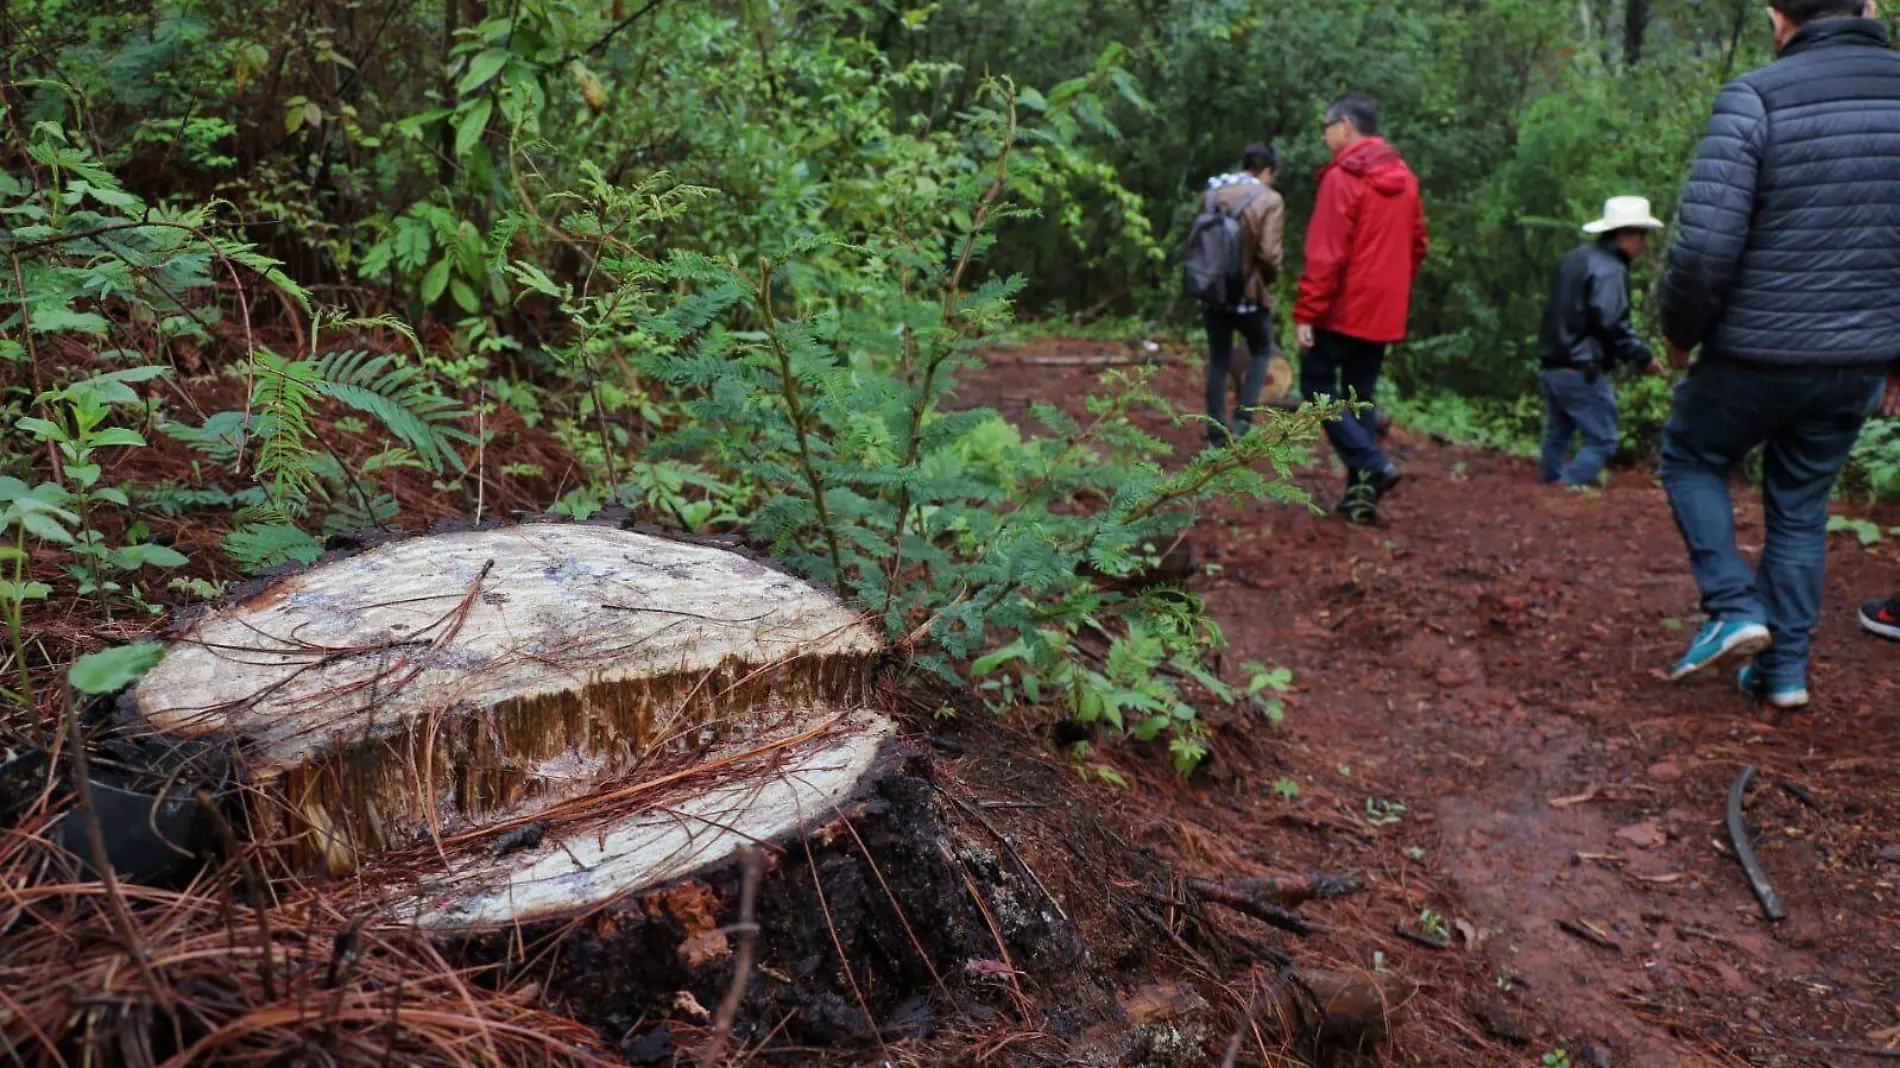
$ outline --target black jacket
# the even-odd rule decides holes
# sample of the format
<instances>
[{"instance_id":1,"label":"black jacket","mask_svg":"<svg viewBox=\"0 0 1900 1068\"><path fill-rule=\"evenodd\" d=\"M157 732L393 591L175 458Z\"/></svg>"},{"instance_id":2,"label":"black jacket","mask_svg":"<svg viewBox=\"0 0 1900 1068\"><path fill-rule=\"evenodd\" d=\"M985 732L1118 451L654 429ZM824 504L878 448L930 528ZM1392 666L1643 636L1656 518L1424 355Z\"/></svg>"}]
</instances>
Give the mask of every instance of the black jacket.
<instances>
[{"instance_id":1,"label":"black jacket","mask_svg":"<svg viewBox=\"0 0 1900 1068\"><path fill-rule=\"evenodd\" d=\"M1629 290L1629 259L1616 247L1601 240L1578 248L1561 258L1553 275L1539 343L1540 362L1545 369L1575 368L1609 370L1619 361L1644 367L1654 359L1651 351L1639 338L1632 326Z\"/></svg>"},{"instance_id":2,"label":"black jacket","mask_svg":"<svg viewBox=\"0 0 1900 1068\"><path fill-rule=\"evenodd\" d=\"M1721 91L1681 205L1680 233L1673 248L1662 295L1665 335L1682 347L1702 346L1706 356L1759 365L1831 367L1878 366L1900 357L1900 61L1881 22L1831 17L1800 28L1777 62L1739 78Z\"/></svg>"}]
</instances>

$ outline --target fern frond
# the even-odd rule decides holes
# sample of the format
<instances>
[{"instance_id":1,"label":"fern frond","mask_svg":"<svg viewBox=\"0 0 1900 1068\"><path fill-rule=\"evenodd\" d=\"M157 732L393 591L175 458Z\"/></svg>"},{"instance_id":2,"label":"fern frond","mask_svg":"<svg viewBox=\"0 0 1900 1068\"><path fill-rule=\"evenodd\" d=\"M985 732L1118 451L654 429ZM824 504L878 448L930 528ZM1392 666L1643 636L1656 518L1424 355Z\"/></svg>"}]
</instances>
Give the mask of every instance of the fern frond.
<instances>
[{"instance_id":1,"label":"fern frond","mask_svg":"<svg viewBox=\"0 0 1900 1068\"><path fill-rule=\"evenodd\" d=\"M222 545L226 552L246 571L252 573L293 561L305 564L313 563L323 552L322 544L316 538L288 522L277 521L256 523L239 526L224 538Z\"/></svg>"},{"instance_id":2,"label":"fern frond","mask_svg":"<svg viewBox=\"0 0 1900 1068\"><path fill-rule=\"evenodd\" d=\"M474 439L458 425L469 415L460 403L431 389L418 366L398 366L394 357L346 349L326 355L312 367L317 390L323 395L376 419L432 469L438 471L447 466L466 470L457 447Z\"/></svg>"}]
</instances>

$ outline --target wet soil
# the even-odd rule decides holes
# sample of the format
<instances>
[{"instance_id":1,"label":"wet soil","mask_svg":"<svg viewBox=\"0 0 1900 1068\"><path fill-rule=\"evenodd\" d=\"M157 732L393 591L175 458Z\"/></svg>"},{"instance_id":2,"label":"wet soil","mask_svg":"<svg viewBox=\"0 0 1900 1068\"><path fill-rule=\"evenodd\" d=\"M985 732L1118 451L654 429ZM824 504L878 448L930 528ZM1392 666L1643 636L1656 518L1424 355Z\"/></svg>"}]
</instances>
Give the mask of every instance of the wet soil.
<instances>
[{"instance_id":1,"label":"wet soil","mask_svg":"<svg viewBox=\"0 0 1900 1068\"><path fill-rule=\"evenodd\" d=\"M1900 1039L1900 648L1859 634L1852 617L1859 599L1900 589L1900 545L1834 541L1808 714L1772 717L1739 695L1727 675L1672 685L1661 676L1698 624L1696 594L1662 494L1648 471L1621 471L1605 493L1577 495L1539 487L1528 462L1444 444L1399 427L1390 444L1407 477L1377 528L1355 528L1297 507L1241 501L1211 510L1189 536L1204 572L1193 580L1230 638L1229 667L1253 660L1292 668L1297 683L1284 726L1216 716L1217 757L1191 782L1173 780L1151 755L1119 752L1136 784L1097 803L1115 832L1192 874L1224 878L1267 870L1353 870L1371 874L1369 894L1306 910L1333 930L1298 944L1301 960L1398 970L1423 983L1423 996L1387 1050L1394 1064L1527 1065L1560 1048L1574 1065L1856 1065ZM996 351L960 395L1026 424L1036 401L1080 408L1104 362L1146 358L1131 345L1040 341ZM1761 769L1748 816L1756 850L1789 914L1769 924L1728 847L1722 812L1730 784L1746 765ZM1083 925L1104 967L1123 976L1129 996L1171 969L1167 945L1142 962L1116 959L1112 934ZM1158 380L1183 412L1197 405L1200 368L1181 353ZM1298 479L1322 506L1331 505L1341 478L1322 444ZM992 754L959 772L994 792L1024 757ZM1737 486L1744 543L1759 542L1759 506L1751 490ZM1393 930L1442 925L1452 947L1429 950ZM1200 431L1158 419L1150 427L1187 453ZM1034 837L1034 812L997 813ZM1100 894L1085 882L1058 887L1057 896ZM1060 848L1031 858L1062 866Z\"/></svg>"}]
</instances>

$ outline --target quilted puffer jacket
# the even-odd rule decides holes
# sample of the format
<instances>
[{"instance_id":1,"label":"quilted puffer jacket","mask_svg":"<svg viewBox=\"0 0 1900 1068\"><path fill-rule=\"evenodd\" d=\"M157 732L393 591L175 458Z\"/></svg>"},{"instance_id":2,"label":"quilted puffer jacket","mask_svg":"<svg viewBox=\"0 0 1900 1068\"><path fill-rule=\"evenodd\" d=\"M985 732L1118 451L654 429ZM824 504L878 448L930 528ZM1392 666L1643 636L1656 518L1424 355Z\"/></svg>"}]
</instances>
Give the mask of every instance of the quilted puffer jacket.
<instances>
[{"instance_id":1,"label":"quilted puffer jacket","mask_svg":"<svg viewBox=\"0 0 1900 1068\"><path fill-rule=\"evenodd\" d=\"M1739 78L1721 90L1681 205L1680 234L1671 250L1663 294L1662 324L1669 340L1687 349L1701 344L1705 356L1757 365L1833 367L1877 366L1900 357L1900 61L1881 22L1829 17L1802 26L1775 63Z\"/></svg>"}]
</instances>

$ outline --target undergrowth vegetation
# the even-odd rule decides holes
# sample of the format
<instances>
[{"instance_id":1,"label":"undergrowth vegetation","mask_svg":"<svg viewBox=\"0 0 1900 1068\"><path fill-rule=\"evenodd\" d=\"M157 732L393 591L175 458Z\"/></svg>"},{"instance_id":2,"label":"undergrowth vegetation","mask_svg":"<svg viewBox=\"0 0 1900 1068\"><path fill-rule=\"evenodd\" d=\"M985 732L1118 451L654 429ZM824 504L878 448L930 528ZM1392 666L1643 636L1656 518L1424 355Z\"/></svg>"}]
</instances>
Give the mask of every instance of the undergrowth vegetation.
<instances>
[{"instance_id":1,"label":"undergrowth vegetation","mask_svg":"<svg viewBox=\"0 0 1900 1068\"><path fill-rule=\"evenodd\" d=\"M231 577L314 561L336 538L449 514L480 520L523 504L580 520L613 508L684 530L738 532L875 616L915 670L958 681L973 669L1001 711L1032 704L1169 747L1184 771L1205 755L1203 707L1266 702L1285 677L1260 667L1225 681L1206 667L1224 636L1185 591L1123 581L1149 568L1205 501L1245 494L1302 503L1286 474L1317 434L1321 409L1279 416L1232 450L1180 459L1136 420L1164 403L1143 371L1105 375L1082 420L1043 405L1027 427L955 401L959 372L1011 323L1023 279L994 265L999 229L1057 224L1081 248L1159 255L1143 206L1099 155L1122 135L1110 113L1149 108L1113 46L1067 77L1038 87L879 47L879 6L830 0L774 12L763 5L471 5L241 9L211 0L176 0L145 14L81 18L64 0L37 0L9 9L0 246L0 413L7 701L32 713L99 635L47 629L48 612L70 603L133 639L166 607L221 594ZM1081 190L1110 199L1107 213L1077 213Z\"/></svg>"},{"instance_id":2,"label":"undergrowth vegetation","mask_svg":"<svg viewBox=\"0 0 1900 1068\"><path fill-rule=\"evenodd\" d=\"M1136 583L1207 500L1243 494L1299 502L1286 476L1325 413L1278 414L1231 452L1179 458L1139 426L1161 397L1143 372L1106 375L1080 420L1044 405L1022 426L957 401L958 376L1025 304L1049 323L1121 338L1179 318L1173 252L1200 183L1253 138L1279 142L1294 252L1319 162L1319 109L1347 87L1374 93L1423 184L1436 240L1418 292L1414 340L1393 364L1403 418L1454 438L1522 452L1538 424L1530 355L1547 267L1605 195L1642 191L1667 215L1716 83L1763 57L1763 42L1725 10L1687 0L1618 6L1398 2L895 4L874 0L442 1L428 4L189 0L110 10L68 0L21 0L0 11L0 436L0 606L12 703L30 707L101 632L48 624L78 604L129 640L164 608L220 595L237 576L309 561L352 531L542 511L582 518L613 508L686 530L741 532L874 615L917 669L953 679L973 672L999 708L1033 704L1170 744L1183 768L1201 758L1203 707L1246 704L1272 672L1217 679L1204 667L1224 639L1188 594ZM1863 439L1845 489L1868 499L1900 493L1900 432L1889 422ZM1660 382L1625 389L1625 458L1651 453L1668 397ZM1653 308L1654 264L1637 271L1639 321Z\"/></svg>"}]
</instances>

